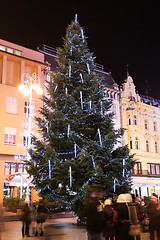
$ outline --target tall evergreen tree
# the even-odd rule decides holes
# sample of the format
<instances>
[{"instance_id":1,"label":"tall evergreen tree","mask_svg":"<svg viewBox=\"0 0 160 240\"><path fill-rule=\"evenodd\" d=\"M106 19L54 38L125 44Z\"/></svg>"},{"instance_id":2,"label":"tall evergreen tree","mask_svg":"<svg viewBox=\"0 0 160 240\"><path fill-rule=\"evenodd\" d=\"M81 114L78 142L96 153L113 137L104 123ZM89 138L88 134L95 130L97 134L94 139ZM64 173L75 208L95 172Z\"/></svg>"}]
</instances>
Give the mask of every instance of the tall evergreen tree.
<instances>
[{"instance_id":1,"label":"tall evergreen tree","mask_svg":"<svg viewBox=\"0 0 160 240\"><path fill-rule=\"evenodd\" d=\"M111 105L110 101L106 100L101 76L96 72L93 54L89 51L83 29L78 22L76 17L67 28L63 47L58 49L58 69L52 77L52 81L47 83L47 90L48 94L42 98L44 104L40 111L41 117L36 119L42 136L41 141L35 137L33 138L34 148L30 150L31 160L28 164L30 167L28 171L33 177L33 182L37 190L40 190L40 195L50 200L57 202L61 202L61 206L67 205L76 199L84 197L85 187L89 186L106 191L108 195L113 194L114 186L116 182L116 193L127 191L130 189L130 171L133 167L134 163L129 154L127 146L121 147L115 147L121 135L121 129L119 132L114 130L112 119L112 115L109 110ZM122 174L124 166L126 174ZM123 164L125 159L125 166Z\"/></svg>"}]
</instances>

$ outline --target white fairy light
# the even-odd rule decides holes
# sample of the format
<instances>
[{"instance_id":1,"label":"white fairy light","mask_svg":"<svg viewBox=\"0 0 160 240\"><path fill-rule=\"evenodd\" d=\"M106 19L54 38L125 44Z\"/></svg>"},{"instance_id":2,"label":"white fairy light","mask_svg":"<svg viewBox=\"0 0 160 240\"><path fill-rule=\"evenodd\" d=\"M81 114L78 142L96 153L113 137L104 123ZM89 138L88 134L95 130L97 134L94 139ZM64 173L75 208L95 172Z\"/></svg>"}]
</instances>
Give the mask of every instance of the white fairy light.
<instances>
[{"instance_id":1,"label":"white fairy light","mask_svg":"<svg viewBox=\"0 0 160 240\"><path fill-rule=\"evenodd\" d=\"M84 42L85 41L83 29L81 27L81 33L83 41Z\"/></svg>"},{"instance_id":2,"label":"white fairy light","mask_svg":"<svg viewBox=\"0 0 160 240\"><path fill-rule=\"evenodd\" d=\"M98 133L99 137L100 147L102 147L102 143L100 130L98 127Z\"/></svg>"},{"instance_id":3,"label":"white fairy light","mask_svg":"<svg viewBox=\"0 0 160 240\"><path fill-rule=\"evenodd\" d=\"M84 83L83 77L81 72L80 74L81 82Z\"/></svg>"},{"instance_id":4,"label":"white fairy light","mask_svg":"<svg viewBox=\"0 0 160 240\"><path fill-rule=\"evenodd\" d=\"M68 123L67 132L67 137L69 137L70 133L70 125Z\"/></svg>"},{"instance_id":5,"label":"white fairy light","mask_svg":"<svg viewBox=\"0 0 160 240\"><path fill-rule=\"evenodd\" d=\"M81 105L81 109L83 109L83 102L82 95L82 91L80 91L80 95Z\"/></svg>"},{"instance_id":6,"label":"white fairy light","mask_svg":"<svg viewBox=\"0 0 160 240\"><path fill-rule=\"evenodd\" d=\"M88 74L90 74L90 67L88 62L87 65Z\"/></svg>"},{"instance_id":7,"label":"white fairy light","mask_svg":"<svg viewBox=\"0 0 160 240\"><path fill-rule=\"evenodd\" d=\"M89 103L89 107L91 110L92 105L92 101L90 99Z\"/></svg>"},{"instance_id":8,"label":"white fairy light","mask_svg":"<svg viewBox=\"0 0 160 240\"><path fill-rule=\"evenodd\" d=\"M68 96L68 91L67 87L65 88L66 96Z\"/></svg>"},{"instance_id":9,"label":"white fairy light","mask_svg":"<svg viewBox=\"0 0 160 240\"><path fill-rule=\"evenodd\" d=\"M71 77L71 64L69 64L69 77Z\"/></svg>"},{"instance_id":10,"label":"white fairy light","mask_svg":"<svg viewBox=\"0 0 160 240\"><path fill-rule=\"evenodd\" d=\"M75 159L77 156L77 146L75 142L74 147Z\"/></svg>"}]
</instances>

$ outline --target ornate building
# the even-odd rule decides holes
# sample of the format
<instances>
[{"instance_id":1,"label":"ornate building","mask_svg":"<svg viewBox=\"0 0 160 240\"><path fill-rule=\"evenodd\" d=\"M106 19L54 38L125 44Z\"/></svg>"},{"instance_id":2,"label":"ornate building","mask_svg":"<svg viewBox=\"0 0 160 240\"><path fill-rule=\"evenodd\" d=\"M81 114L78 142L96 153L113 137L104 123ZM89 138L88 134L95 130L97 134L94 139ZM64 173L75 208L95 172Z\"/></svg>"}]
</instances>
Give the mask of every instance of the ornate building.
<instances>
[{"instance_id":1,"label":"ornate building","mask_svg":"<svg viewBox=\"0 0 160 240\"><path fill-rule=\"evenodd\" d=\"M150 196L154 191L159 197L160 193L160 130L160 101L149 97L139 95L136 90L132 77L128 75L125 81L122 85L121 94L120 104L121 108L121 120L122 128L126 129L122 140L122 144L125 145L127 144L130 149L130 153L135 154L134 158L136 161L134 172L132 174L132 178L133 186L132 188L134 193L144 196Z\"/></svg>"},{"instance_id":2,"label":"ornate building","mask_svg":"<svg viewBox=\"0 0 160 240\"><path fill-rule=\"evenodd\" d=\"M35 72L37 76L41 79L41 83L43 87L43 80L44 76L43 71L46 67L44 63L44 55L41 53L0 39L0 97L1 101L0 112L0 172L1 175L0 180L0 203L3 203L3 197L13 196L14 197L20 196L22 198L26 198L26 195L29 190L29 183L27 179L26 165L24 161L27 156L27 149L29 140L29 118L32 117L32 125L31 123L30 132L37 134L37 130L33 119L42 104L39 96L33 91L31 108L32 110L32 116L30 113L30 103L29 96L25 96L18 88L21 83L21 78L24 73L31 75Z\"/></svg>"}]
</instances>

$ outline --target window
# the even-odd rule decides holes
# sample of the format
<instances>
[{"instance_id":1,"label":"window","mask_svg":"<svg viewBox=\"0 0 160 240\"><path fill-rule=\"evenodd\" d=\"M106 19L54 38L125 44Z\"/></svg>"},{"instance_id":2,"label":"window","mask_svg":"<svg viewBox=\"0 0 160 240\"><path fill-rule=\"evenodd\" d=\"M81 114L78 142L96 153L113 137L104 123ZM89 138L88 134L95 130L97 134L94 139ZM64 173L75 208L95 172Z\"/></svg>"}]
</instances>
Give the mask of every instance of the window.
<instances>
[{"instance_id":1,"label":"window","mask_svg":"<svg viewBox=\"0 0 160 240\"><path fill-rule=\"evenodd\" d=\"M147 163L147 171L150 176L150 163Z\"/></svg>"},{"instance_id":2,"label":"window","mask_svg":"<svg viewBox=\"0 0 160 240\"><path fill-rule=\"evenodd\" d=\"M12 145L16 144L16 128L9 127L5 127L5 136L4 143L7 144L12 144L10 145L14 144Z\"/></svg>"},{"instance_id":3,"label":"window","mask_svg":"<svg viewBox=\"0 0 160 240\"><path fill-rule=\"evenodd\" d=\"M11 48L7 48L7 52L12 53L13 53L13 49Z\"/></svg>"},{"instance_id":4,"label":"window","mask_svg":"<svg viewBox=\"0 0 160 240\"><path fill-rule=\"evenodd\" d=\"M29 117L30 113L30 102L29 101L25 101L24 113L26 117ZM34 113L34 103L33 101L31 105L33 106L31 106L32 114Z\"/></svg>"},{"instance_id":5,"label":"window","mask_svg":"<svg viewBox=\"0 0 160 240\"><path fill-rule=\"evenodd\" d=\"M132 149L132 139L131 141L130 139L129 144L130 149Z\"/></svg>"},{"instance_id":6,"label":"window","mask_svg":"<svg viewBox=\"0 0 160 240\"><path fill-rule=\"evenodd\" d=\"M128 122L128 124L131 125L131 119L129 117Z\"/></svg>"},{"instance_id":7,"label":"window","mask_svg":"<svg viewBox=\"0 0 160 240\"><path fill-rule=\"evenodd\" d=\"M147 139L146 142L146 151L149 152L149 143Z\"/></svg>"},{"instance_id":8,"label":"window","mask_svg":"<svg viewBox=\"0 0 160 240\"><path fill-rule=\"evenodd\" d=\"M6 112L14 114L17 114L17 98L9 96L7 96L6 102L7 100L6 105Z\"/></svg>"},{"instance_id":9,"label":"window","mask_svg":"<svg viewBox=\"0 0 160 240\"><path fill-rule=\"evenodd\" d=\"M23 172L27 173L26 168L27 168L27 164L19 163L10 162L6 162L5 165L5 172L6 176L8 174L15 174L17 172L21 173Z\"/></svg>"},{"instance_id":10,"label":"window","mask_svg":"<svg viewBox=\"0 0 160 240\"><path fill-rule=\"evenodd\" d=\"M157 126L155 125L157 125L155 121L153 123L154 131L157 131Z\"/></svg>"},{"instance_id":11,"label":"window","mask_svg":"<svg viewBox=\"0 0 160 240\"><path fill-rule=\"evenodd\" d=\"M138 138L136 136L135 141L135 149L139 149Z\"/></svg>"},{"instance_id":12,"label":"window","mask_svg":"<svg viewBox=\"0 0 160 240\"><path fill-rule=\"evenodd\" d=\"M138 174L142 174L142 171L141 162L136 162L135 165L135 173Z\"/></svg>"},{"instance_id":13,"label":"window","mask_svg":"<svg viewBox=\"0 0 160 240\"><path fill-rule=\"evenodd\" d=\"M13 174L16 172L16 164L15 163L11 163L11 169L10 173Z\"/></svg>"},{"instance_id":14,"label":"window","mask_svg":"<svg viewBox=\"0 0 160 240\"><path fill-rule=\"evenodd\" d=\"M23 146L28 146L29 140L29 131L26 129L24 129L23 143ZM31 144L32 145L32 136L30 141L31 141L30 145Z\"/></svg>"},{"instance_id":15,"label":"window","mask_svg":"<svg viewBox=\"0 0 160 240\"><path fill-rule=\"evenodd\" d=\"M24 164L24 173L27 173L27 166L28 168L27 164Z\"/></svg>"},{"instance_id":16,"label":"window","mask_svg":"<svg viewBox=\"0 0 160 240\"><path fill-rule=\"evenodd\" d=\"M6 162L5 165L5 174L10 174L10 163Z\"/></svg>"},{"instance_id":17,"label":"window","mask_svg":"<svg viewBox=\"0 0 160 240\"><path fill-rule=\"evenodd\" d=\"M155 152L158 153L158 145L156 141L155 144Z\"/></svg>"},{"instance_id":18,"label":"window","mask_svg":"<svg viewBox=\"0 0 160 240\"><path fill-rule=\"evenodd\" d=\"M16 50L14 51L15 55L21 56L21 51Z\"/></svg>"},{"instance_id":19,"label":"window","mask_svg":"<svg viewBox=\"0 0 160 240\"><path fill-rule=\"evenodd\" d=\"M144 123L145 125L145 129L148 129L147 120L145 120Z\"/></svg>"},{"instance_id":20,"label":"window","mask_svg":"<svg viewBox=\"0 0 160 240\"><path fill-rule=\"evenodd\" d=\"M151 172L150 171L151 175L155 175L156 173L156 171L155 164L151 164L150 168Z\"/></svg>"},{"instance_id":21,"label":"window","mask_svg":"<svg viewBox=\"0 0 160 240\"><path fill-rule=\"evenodd\" d=\"M160 175L160 164L150 163L148 163L147 166L148 174L151 175Z\"/></svg>"},{"instance_id":22,"label":"window","mask_svg":"<svg viewBox=\"0 0 160 240\"><path fill-rule=\"evenodd\" d=\"M5 46L1 45L0 44L0 49L1 51L5 51Z\"/></svg>"},{"instance_id":23,"label":"window","mask_svg":"<svg viewBox=\"0 0 160 240\"><path fill-rule=\"evenodd\" d=\"M23 164L22 163L18 163L18 169L17 169L19 173L23 172Z\"/></svg>"},{"instance_id":24,"label":"window","mask_svg":"<svg viewBox=\"0 0 160 240\"><path fill-rule=\"evenodd\" d=\"M133 121L134 125L137 125L137 116L135 114L133 117Z\"/></svg>"},{"instance_id":25,"label":"window","mask_svg":"<svg viewBox=\"0 0 160 240\"><path fill-rule=\"evenodd\" d=\"M160 165L158 164L156 164L156 174L159 175L160 173Z\"/></svg>"}]
</instances>

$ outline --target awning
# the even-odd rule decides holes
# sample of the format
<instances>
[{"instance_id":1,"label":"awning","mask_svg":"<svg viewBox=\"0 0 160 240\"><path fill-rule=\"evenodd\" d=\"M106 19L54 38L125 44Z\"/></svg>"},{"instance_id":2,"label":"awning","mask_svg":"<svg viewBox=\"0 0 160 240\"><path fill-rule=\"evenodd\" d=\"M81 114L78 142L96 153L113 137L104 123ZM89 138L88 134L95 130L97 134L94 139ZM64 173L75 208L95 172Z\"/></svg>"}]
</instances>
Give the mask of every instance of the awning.
<instances>
[{"instance_id":1,"label":"awning","mask_svg":"<svg viewBox=\"0 0 160 240\"><path fill-rule=\"evenodd\" d=\"M31 179L27 177L29 176L26 174L19 174L15 175L12 179L13 180L8 181L10 180L5 180L4 182L6 186L21 187L21 186L26 187L27 187L28 184L30 188L31 187L35 186L31 183Z\"/></svg>"}]
</instances>

